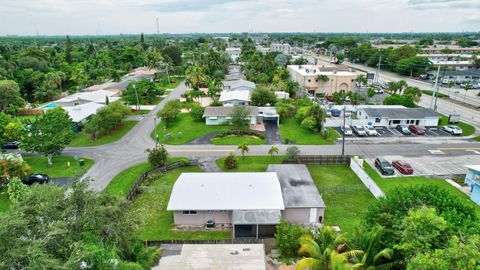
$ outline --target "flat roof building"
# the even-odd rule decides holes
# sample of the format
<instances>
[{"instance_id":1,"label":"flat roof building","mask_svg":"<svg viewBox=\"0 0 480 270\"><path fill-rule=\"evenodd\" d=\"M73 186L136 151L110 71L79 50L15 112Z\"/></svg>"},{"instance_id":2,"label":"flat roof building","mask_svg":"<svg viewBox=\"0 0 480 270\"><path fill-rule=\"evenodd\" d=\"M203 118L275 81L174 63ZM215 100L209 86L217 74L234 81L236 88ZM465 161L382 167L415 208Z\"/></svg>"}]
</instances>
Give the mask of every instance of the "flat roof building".
<instances>
[{"instance_id":1,"label":"flat roof building","mask_svg":"<svg viewBox=\"0 0 480 270\"><path fill-rule=\"evenodd\" d=\"M366 108L358 109L357 113L358 119L363 119L374 126L393 127L400 125L412 125L424 127L437 127L441 115L433 110L425 108L396 108Z\"/></svg>"}]
</instances>

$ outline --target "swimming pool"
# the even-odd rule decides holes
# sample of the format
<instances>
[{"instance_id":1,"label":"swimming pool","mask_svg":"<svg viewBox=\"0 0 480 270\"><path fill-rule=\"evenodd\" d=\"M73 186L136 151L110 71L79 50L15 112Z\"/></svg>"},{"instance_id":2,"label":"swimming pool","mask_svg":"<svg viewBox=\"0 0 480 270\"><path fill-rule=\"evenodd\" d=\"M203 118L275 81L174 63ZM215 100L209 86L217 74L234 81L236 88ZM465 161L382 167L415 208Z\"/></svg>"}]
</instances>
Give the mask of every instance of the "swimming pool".
<instances>
[{"instance_id":1,"label":"swimming pool","mask_svg":"<svg viewBox=\"0 0 480 270\"><path fill-rule=\"evenodd\" d=\"M42 109L52 109L58 107L58 105L54 102L41 106Z\"/></svg>"}]
</instances>

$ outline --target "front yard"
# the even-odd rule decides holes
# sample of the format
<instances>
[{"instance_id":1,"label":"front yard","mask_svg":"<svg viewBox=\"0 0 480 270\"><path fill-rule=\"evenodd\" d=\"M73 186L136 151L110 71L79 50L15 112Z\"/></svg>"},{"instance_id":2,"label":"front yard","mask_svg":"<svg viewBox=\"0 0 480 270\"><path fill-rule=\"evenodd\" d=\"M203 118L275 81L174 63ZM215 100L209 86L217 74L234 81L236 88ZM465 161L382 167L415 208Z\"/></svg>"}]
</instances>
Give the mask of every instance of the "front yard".
<instances>
[{"instance_id":1,"label":"front yard","mask_svg":"<svg viewBox=\"0 0 480 270\"><path fill-rule=\"evenodd\" d=\"M227 135L229 136L220 137L216 137L211 139L211 143L217 145L237 145L239 144L256 145L266 144L266 139L262 139L258 137L254 136L250 136L246 135L242 136L232 135Z\"/></svg>"},{"instance_id":2,"label":"front yard","mask_svg":"<svg viewBox=\"0 0 480 270\"><path fill-rule=\"evenodd\" d=\"M176 81L172 83L168 81L168 77L166 76L159 80L158 85L159 87L167 89L171 89L175 88L185 79L184 77L174 76L170 76L170 81Z\"/></svg>"},{"instance_id":3,"label":"front yard","mask_svg":"<svg viewBox=\"0 0 480 270\"><path fill-rule=\"evenodd\" d=\"M51 178L57 178L77 176L81 176L93 165L94 161L90 159L82 158L84 161L84 166L80 167L79 163L73 157L67 156L57 156L53 157L53 165L48 167L48 162L46 157L34 156L36 157L24 157L24 159L31 167L32 173L40 173L47 174Z\"/></svg>"},{"instance_id":4,"label":"front yard","mask_svg":"<svg viewBox=\"0 0 480 270\"><path fill-rule=\"evenodd\" d=\"M360 225L366 213L370 203L374 202L375 198L362 183L359 179L347 165L307 165L311 175L326 205L325 216L325 224L330 225L338 225L343 232L353 233L356 227Z\"/></svg>"},{"instance_id":5,"label":"front yard","mask_svg":"<svg viewBox=\"0 0 480 270\"><path fill-rule=\"evenodd\" d=\"M145 240L206 240L231 239L231 230L221 231L176 231L174 228L173 213L166 210L172 189L175 182L181 173L186 172L201 172L200 167L182 167L163 174L146 186L143 186L141 192L134 200L128 210L138 220L139 228L138 235L140 239Z\"/></svg>"},{"instance_id":6,"label":"front yard","mask_svg":"<svg viewBox=\"0 0 480 270\"><path fill-rule=\"evenodd\" d=\"M310 130L303 127L292 117L284 120L280 125L279 130L282 138L285 142L287 140L292 141L296 144L305 145L315 145L334 144L339 135L335 130L331 128L327 128L328 134L328 139L323 139L319 133L315 133Z\"/></svg>"},{"instance_id":7,"label":"front yard","mask_svg":"<svg viewBox=\"0 0 480 270\"><path fill-rule=\"evenodd\" d=\"M216 160L216 164L225 172L265 172L269 164L281 164L285 156L245 156L245 160L241 156L237 156L237 168L233 169L225 169L224 163L225 157L220 158Z\"/></svg>"},{"instance_id":8,"label":"front yard","mask_svg":"<svg viewBox=\"0 0 480 270\"><path fill-rule=\"evenodd\" d=\"M206 125L204 121L197 121L193 118L187 113L182 113L177 116L176 121L167 128L165 130L165 122L158 123L157 129L159 137L159 141L164 144L178 145L185 144L193 140L202 136L207 135L212 133L230 129L232 127L226 126L222 126ZM152 138L155 139L155 130L152 133Z\"/></svg>"},{"instance_id":9,"label":"front yard","mask_svg":"<svg viewBox=\"0 0 480 270\"><path fill-rule=\"evenodd\" d=\"M69 146L72 147L79 147L96 146L100 145L107 144L117 141L130 131L139 121L123 120L121 126L114 130L112 132L110 135L103 135L95 140L94 141L90 135L83 131L75 134Z\"/></svg>"}]
</instances>

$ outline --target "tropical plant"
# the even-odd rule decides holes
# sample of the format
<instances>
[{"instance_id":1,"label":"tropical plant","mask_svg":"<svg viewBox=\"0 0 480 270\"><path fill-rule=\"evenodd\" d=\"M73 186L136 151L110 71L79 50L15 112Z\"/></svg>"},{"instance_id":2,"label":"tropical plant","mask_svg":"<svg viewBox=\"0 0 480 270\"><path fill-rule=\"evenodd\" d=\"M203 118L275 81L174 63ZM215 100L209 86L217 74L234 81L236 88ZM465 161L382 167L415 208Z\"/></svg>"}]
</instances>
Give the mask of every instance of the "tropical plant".
<instances>
[{"instance_id":1,"label":"tropical plant","mask_svg":"<svg viewBox=\"0 0 480 270\"><path fill-rule=\"evenodd\" d=\"M242 155L242 159L245 159L245 153L248 153L249 152L249 148L247 144L243 143L244 144L239 144L237 147L238 151L239 149Z\"/></svg>"},{"instance_id":2,"label":"tropical plant","mask_svg":"<svg viewBox=\"0 0 480 270\"><path fill-rule=\"evenodd\" d=\"M297 160L300 153L300 149L296 146L291 146L287 148L286 151L287 158L290 160Z\"/></svg>"},{"instance_id":3,"label":"tropical plant","mask_svg":"<svg viewBox=\"0 0 480 270\"><path fill-rule=\"evenodd\" d=\"M10 201L16 203L22 200L22 199L28 191L28 186L23 183L20 178L16 177L13 177L9 182L7 186L7 193L9 197Z\"/></svg>"},{"instance_id":4,"label":"tropical plant","mask_svg":"<svg viewBox=\"0 0 480 270\"><path fill-rule=\"evenodd\" d=\"M185 75L187 76L186 84L191 87L195 90L198 90L202 84L206 81L207 77L205 73L205 69L203 67L197 66L189 66L186 71Z\"/></svg>"},{"instance_id":5,"label":"tropical plant","mask_svg":"<svg viewBox=\"0 0 480 270\"><path fill-rule=\"evenodd\" d=\"M169 154L163 144L159 146L151 149L147 149L146 152L148 153L148 157L147 159L149 163L150 163L152 167L157 168L162 167L166 165Z\"/></svg>"},{"instance_id":6,"label":"tropical plant","mask_svg":"<svg viewBox=\"0 0 480 270\"><path fill-rule=\"evenodd\" d=\"M228 156L225 158L224 163L224 167L227 169L233 169L237 168L237 161L235 156L233 152L230 152Z\"/></svg>"},{"instance_id":7,"label":"tropical plant","mask_svg":"<svg viewBox=\"0 0 480 270\"><path fill-rule=\"evenodd\" d=\"M269 149L268 153L272 158L274 155L279 153L279 149L275 146L273 146Z\"/></svg>"},{"instance_id":8,"label":"tropical plant","mask_svg":"<svg viewBox=\"0 0 480 270\"><path fill-rule=\"evenodd\" d=\"M382 235L384 230L381 226L377 226L372 229L368 231L362 231L357 232L357 236L354 240L354 245L357 249L365 251L364 252L361 257L357 257L353 258L352 262L354 263L353 268L363 270L373 270L388 269L394 264L391 262L393 255L393 250L389 248L385 248L381 249L381 245Z\"/></svg>"}]
</instances>

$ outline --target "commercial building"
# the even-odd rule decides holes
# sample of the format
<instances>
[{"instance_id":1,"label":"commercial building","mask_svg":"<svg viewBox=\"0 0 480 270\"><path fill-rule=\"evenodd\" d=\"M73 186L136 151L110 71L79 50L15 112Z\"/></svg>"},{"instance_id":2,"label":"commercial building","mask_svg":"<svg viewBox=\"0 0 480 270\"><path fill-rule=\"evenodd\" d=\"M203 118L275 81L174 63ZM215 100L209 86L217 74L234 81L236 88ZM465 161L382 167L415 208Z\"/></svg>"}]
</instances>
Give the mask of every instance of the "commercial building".
<instances>
[{"instance_id":1,"label":"commercial building","mask_svg":"<svg viewBox=\"0 0 480 270\"><path fill-rule=\"evenodd\" d=\"M343 65L333 65L329 66L321 65L288 65L287 70L289 71L291 80L296 81L299 85L299 95L307 93L312 96L319 95L329 96L338 91L345 91L347 92L355 90L355 81L358 76L358 73L352 71L347 67Z\"/></svg>"},{"instance_id":2,"label":"commercial building","mask_svg":"<svg viewBox=\"0 0 480 270\"><path fill-rule=\"evenodd\" d=\"M317 224L323 222L325 205L305 165L298 165L270 165L267 172L245 173L182 173L174 185L167 208L168 211L173 211L175 226L180 227L202 227L206 226L215 227L232 227L233 237L253 237L257 238L272 237L275 231L275 226L280 222L281 216L290 222L301 224Z\"/></svg>"},{"instance_id":3,"label":"commercial building","mask_svg":"<svg viewBox=\"0 0 480 270\"><path fill-rule=\"evenodd\" d=\"M241 49L240 48L236 48L230 47L225 49L225 53L230 56L231 59L233 63L237 63L238 59L239 58L241 53Z\"/></svg>"},{"instance_id":4,"label":"commercial building","mask_svg":"<svg viewBox=\"0 0 480 270\"><path fill-rule=\"evenodd\" d=\"M358 109L357 114L358 119L362 119L373 126L394 128L399 125L413 125L423 127L437 127L441 115L433 110L425 108L397 108L399 107L389 108L384 107L382 108L364 108Z\"/></svg>"},{"instance_id":5,"label":"commercial building","mask_svg":"<svg viewBox=\"0 0 480 270\"><path fill-rule=\"evenodd\" d=\"M469 166L465 166L468 170L468 171L465 178L465 184L467 184L471 189L471 198L476 204L480 205L480 165L467 165Z\"/></svg>"},{"instance_id":6,"label":"commercial building","mask_svg":"<svg viewBox=\"0 0 480 270\"><path fill-rule=\"evenodd\" d=\"M473 55L469 54L418 54L417 56L425 57L429 59L432 64L437 67L440 66L444 68L459 70L465 70L472 69L476 68L473 62L474 60Z\"/></svg>"},{"instance_id":7,"label":"commercial building","mask_svg":"<svg viewBox=\"0 0 480 270\"><path fill-rule=\"evenodd\" d=\"M459 54L472 54L476 52L480 52L480 47L464 47L454 46L436 45L434 46L420 49L422 53L431 54L437 54L448 51L448 53Z\"/></svg>"},{"instance_id":8,"label":"commercial building","mask_svg":"<svg viewBox=\"0 0 480 270\"><path fill-rule=\"evenodd\" d=\"M286 55L290 55L291 49L291 45L287 43L272 43L270 46L270 51L273 52L278 52L282 53Z\"/></svg>"},{"instance_id":9,"label":"commercial building","mask_svg":"<svg viewBox=\"0 0 480 270\"><path fill-rule=\"evenodd\" d=\"M464 83L468 83L475 84L480 83L480 69L469 69L465 70L446 70L441 72L440 75L440 80L443 84L447 84L451 81L458 84ZM432 71L428 73L435 78L436 74L436 72Z\"/></svg>"}]
</instances>

